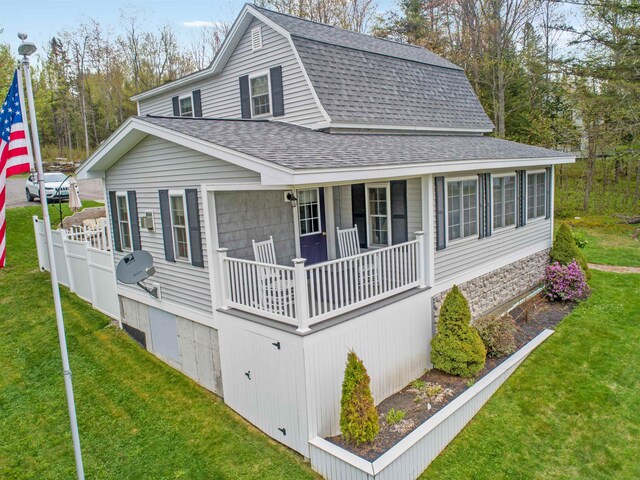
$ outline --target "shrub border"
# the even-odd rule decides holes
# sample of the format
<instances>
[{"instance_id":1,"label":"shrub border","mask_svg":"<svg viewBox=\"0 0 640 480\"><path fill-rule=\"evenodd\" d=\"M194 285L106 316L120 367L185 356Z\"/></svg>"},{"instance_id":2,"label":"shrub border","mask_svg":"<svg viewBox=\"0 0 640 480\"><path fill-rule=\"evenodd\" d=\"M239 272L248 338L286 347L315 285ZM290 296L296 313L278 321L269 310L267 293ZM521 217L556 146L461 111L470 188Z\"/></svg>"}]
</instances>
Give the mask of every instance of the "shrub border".
<instances>
[{"instance_id":1,"label":"shrub border","mask_svg":"<svg viewBox=\"0 0 640 480\"><path fill-rule=\"evenodd\" d=\"M553 330L546 329L509 357L501 364L457 397L451 402L373 462L368 461L320 437L314 437L309 442L312 468L329 480L344 480L359 479L376 480L383 479L412 480L418 477L437 456L454 438L533 350L553 334Z\"/></svg>"}]
</instances>

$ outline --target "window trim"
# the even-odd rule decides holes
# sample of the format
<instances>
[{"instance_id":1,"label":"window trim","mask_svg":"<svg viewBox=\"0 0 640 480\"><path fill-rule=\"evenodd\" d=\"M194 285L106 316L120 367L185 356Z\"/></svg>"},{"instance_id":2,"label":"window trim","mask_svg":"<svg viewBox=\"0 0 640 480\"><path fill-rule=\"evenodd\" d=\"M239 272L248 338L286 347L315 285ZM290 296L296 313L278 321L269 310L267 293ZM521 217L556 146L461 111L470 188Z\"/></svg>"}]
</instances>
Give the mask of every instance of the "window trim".
<instances>
[{"instance_id":1,"label":"window trim","mask_svg":"<svg viewBox=\"0 0 640 480\"><path fill-rule=\"evenodd\" d=\"M323 232L322 217L321 212L322 206L320 203L320 192L318 187L314 188L308 188L300 189L296 190L296 197L299 198L299 192L307 190L315 190L317 195L318 213L318 231L310 233L304 233L306 234L299 233L299 237L305 237L313 235L318 235ZM301 222L300 213L300 204L299 199L296 203L296 208L298 212L297 218L298 224L298 229L301 233L300 226L300 220Z\"/></svg>"},{"instance_id":2,"label":"window trim","mask_svg":"<svg viewBox=\"0 0 640 480\"><path fill-rule=\"evenodd\" d=\"M453 177L449 178L445 177L444 207L445 221L445 243L448 247L451 244L457 244L470 241L474 239L477 240L480 227L480 215L479 211L480 205L479 190L479 180L477 175L467 175L469 176ZM448 215L449 211L448 192L448 187L449 183L465 182L464 181L476 181L476 233L468 236L464 236L454 239L449 239L449 219ZM463 212L461 209L461 232L463 232Z\"/></svg>"},{"instance_id":3,"label":"window trim","mask_svg":"<svg viewBox=\"0 0 640 480\"><path fill-rule=\"evenodd\" d=\"M376 183L365 183L365 207L367 235L367 249L385 248L390 246L393 244L392 239L392 225L391 202L390 182L380 182ZM386 245L372 244L371 241L372 237L371 232L371 228L372 224L370 220L371 217L369 203L369 190L372 188L385 188L387 197L387 213L386 215L388 228L387 229L387 237L388 241Z\"/></svg>"},{"instance_id":4,"label":"window trim","mask_svg":"<svg viewBox=\"0 0 640 480\"><path fill-rule=\"evenodd\" d=\"M185 190L168 190L169 210L169 218L171 226L171 232L173 244L174 261L192 264L191 243L189 223ZM185 218L186 240L188 258L179 257L177 252L178 244L175 234L172 205L171 201L172 197L181 197L183 201L183 205Z\"/></svg>"},{"instance_id":5,"label":"window trim","mask_svg":"<svg viewBox=\"0 0 640 480\"><path fill-rule=\"evenodd\" d=\"M493 174L491 176L491 189L490 193L491 213L491 224L493 232L505 230L512 228L515 229L518 223L518 215L517 208L518 210L517 179L517 175L515 171L509 173ZM510 176L514 178L515 198L514 196L515 216L515 220L514 224L498 227L495 226L494 221L493 182L493 179L500 178L510 177ZM503 211L503 219L504 217L504 209ZM503 200L503 206L504 204L504 198Z\"/></svg>"},{"instance_id":6,"label":"window trim","mask_svg":"<svg viewBox=\"0 0 640 480\"><path fill-rule=\"evenodd\" d=\"M525 212L525 216L527 224L544 220L548 220L545 218L546 214L547 190L547 186L546 169L537 169L535 170L525 170L525 189L524 194ZM535 175L538 174L544 174L543 187L543 196L544 200L545 212L542 213L542 215L530 218L528 213L529 207L528 188L529 190L529 175Z\"/></svg>"},{"instance_id":7,"label":"window trim","mask_svg":"<svg viewBox=\"0 0 640 480\"><path fill-rule=\"evenodd\" d=\"M130 207L129 203L128 194L126 191L116 191L116 215L118 223L118 227L120 240L120 247L122 251L131 252L133 251L133 238L131 222ZM128 226L129 232L129 240L130 246L128 247L125 246L124 237L124 233L122 227L123 221L120 214L120 206L118 198L125 198L125 205L127 216L126 222Z\"/></svg>"},{"instance_id":8,"label":"window trim","mask_svg":"<svg viewBox=\"0 0 640 480\"><path fill-rule=\"evenodd\" d=\"M266 70L251 74L248 76L249 90L249 98L251 114L251 118L262 118L271 117L273 113L272 95L271 88L270 70ZM267 81L267 93L269 100L269 112L261 114L255 114L254 110L253 97L252 80L266 75Z\"/></svg>"},{"instance_id":9,"label":"window trim","mask_svg":"<svg viewBox=\"0 0 640 480\"><path fill-rule=\"evenodd\" d=\"M183 95L179 95L178 98L178 108L180 115L180 117L189 118L195 118L195 106L192 91L191 93ZM190 98L191 102L191 115L183 115L182 110L182 105L181 100L185 99L186 98Z\"/></svg>"}]
</instances>

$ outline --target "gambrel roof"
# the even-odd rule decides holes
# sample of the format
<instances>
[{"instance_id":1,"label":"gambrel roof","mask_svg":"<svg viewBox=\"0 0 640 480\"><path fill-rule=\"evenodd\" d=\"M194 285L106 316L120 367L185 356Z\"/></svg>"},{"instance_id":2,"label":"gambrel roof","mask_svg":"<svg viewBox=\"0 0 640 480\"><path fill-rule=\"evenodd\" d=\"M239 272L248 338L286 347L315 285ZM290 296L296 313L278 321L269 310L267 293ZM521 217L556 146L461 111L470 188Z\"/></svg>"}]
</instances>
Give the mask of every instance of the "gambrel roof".
<instances>
[{"instance_id":1,"label":"gambrel roof","mask_svg":"<svg viewBox=\"0 0 640 480\"><path fill-rule=\"evenodd\" d=\"M243 34L254 17L287 38L305 74L319 107L326 119L326 123L313 128L351 128L373 130L420 130L446 132L464 132L485 133L493 130L493 124L483 109L462 69L443 58L423 48L374 37L310 21L247 4L239 16L211 66L204 70L141 94L134 96L132 100L141 100L221 72Z\"/></svg>"}]
</instances>

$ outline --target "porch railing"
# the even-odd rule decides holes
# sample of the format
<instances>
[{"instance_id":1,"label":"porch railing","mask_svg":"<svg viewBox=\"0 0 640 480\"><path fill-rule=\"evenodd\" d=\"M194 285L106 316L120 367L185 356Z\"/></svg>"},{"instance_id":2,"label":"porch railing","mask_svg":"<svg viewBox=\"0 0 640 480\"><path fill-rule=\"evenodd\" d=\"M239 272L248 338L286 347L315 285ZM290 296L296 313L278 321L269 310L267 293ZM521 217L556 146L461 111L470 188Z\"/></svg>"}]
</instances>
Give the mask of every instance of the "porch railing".
<instances>
[{"instance_id":1,"label":"porch railing","mask_svg":"<svg viewBox=\"0 0 640 480\"><path fill-rule=\"evenodd\" d=\"M92 247L101 250L107 251L111 250L108 232L106 224L91 227L82 225L74 225L63 231L67 239L77 241L89 242Z\"/></svg>"},{"instance_id":2,"label":"porch railing","mask_svg":"<svg viewBox=\"0 0 640 480\"><path fill-rule=\"evenodd\" d=\"M219 249L220 269L222 273L222 308L234 308L295 325L299 331L308 331L310 325L419 286L427 286L424 261L424 236L422 232L416 232L416 240L345 258L304 267L304 259L294 259L294 267L274 265L228 257L226 248Z\"/></svg>"}]
</instances>

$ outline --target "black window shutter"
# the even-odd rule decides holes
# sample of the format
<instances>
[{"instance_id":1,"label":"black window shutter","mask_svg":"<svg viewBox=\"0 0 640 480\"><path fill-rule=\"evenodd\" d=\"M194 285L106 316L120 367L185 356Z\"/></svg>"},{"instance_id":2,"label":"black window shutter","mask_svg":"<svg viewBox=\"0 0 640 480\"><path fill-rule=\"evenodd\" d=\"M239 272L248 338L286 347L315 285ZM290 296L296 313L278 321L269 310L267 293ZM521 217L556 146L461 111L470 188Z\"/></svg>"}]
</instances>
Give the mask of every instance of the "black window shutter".
<instances>
[{"instance_id":1,"label":"black window shutter","mask_svg":"<svg viewBox=\"0 0 640 480\"><path fill-rule=\"evenodd\" d=\"M552 168L547 166L546 171L546 193L545 218L548 219L551 217L551 206L553 178L552 177Z\"/></svg>"},{"instance_id":2,"label":"black window shutter","mask_svg":"<svg viewBox=\"0 0 640 480\"><path fill-rule=\"evenodd\" d=\"M481 239L491 235L491 186L490 173L483 173L478 174L479 202L479 238Z\"/></svg>"},{"instance_id":3,"label":"black window shutter","mask_svg":"<svg viewBox=\"0 0 640 480\"><path fill-rule=\"evenodd\" d=\"M129 217L131 229L132 247L133 250L141 250L141 243L139 222L138 213L136 193L135 191L129 191L127 192L129 211Z\"/></svg>"},{"instance_id":4,"label":"black window shutter","mask_svg":"<svg viewBox=\"0 0 640 480\"><path fill-rule=\"evenodd\" d=\"M180 109L179 102L179 98L178 96L174 96L175 97L172 97L173 112L173 116L180 116Z\"/></svg>"},{"instance_id":5,"label":"black window shutter","mask_svg":"<svg viewBox=\"0 0 640 480\"><path fill-rule=\"evenodd\" d=\"M202 249L201 232L199 213L197 189L185 189L187 217L189 232L189 239L191 254L191 262L193 266L200 267L204 267L203 253Z\"/></svg>"},{"instance_id":6,"label":"black window shutter","mask_svg":"<svg viewBox=\"0 0 640 480\"><path fill-rule=\"evenodd\" d=\"M111 211L112 226L113 242L113 246L115 251L122 251L119 226L118 219L117 202L116 191L110 191L109 196Z\"/></svg>"},{"instance_id":7,"label":"black window shutter","mask_svg":"<svg viewBox=\"0 0 640 480\"><path fill-rule=\"evenodd\" d=\"M481 239L485 237L486 221L486 206L485 199L486 201L485 191L484 174L479 172L478 177L478 197L479 201L478 208L478 217L479 223L478 234L478 238Z\"/></svg>"},{"instance_id":8,"label":"black window shutter","mask_svg":"<svg viewBox=\"0 0 640 480\"><path fill-rule=\"evenodd\" d=\"M159 190L159 198L161 217L162 229L165 254L165 259L168 261L175 262L175 258L171 224L169 197L168 190Z\"/></svg>"},{"instance_id":9,"label":"black window shutter","mask_svg":"<svg viewBox=\"0 0 640 480\"><path fill-rule=\"evenodd\" d=\"M250 98L249 83L249 79L248 74L239 78L240 97L241 103L241 114L242 118L251 118L251 109Z\"/></svg>"},{"instance_id":10,"label":"black window shutter","mask_svg":"<svg viewBox=\"0 0 640 480\"><path fill-rule=\"evenodd\" d=\"M270 69L271 97L273 113L274 117L285 115L284 106L283 90L282 69L281 65Z\"/></svg>"},{"instance_id":11,"label":"black window shutter","mask_svg":"<svg viewBox=\"0 0 640 480\"><path fill-rule=\"evenodd\" d=\"M435 177L435 195L436 217L436 250L442 250L446 248L446 233L445 210L446 195L445 192L445 177L441 176L439 177Z\"/></svg>"},{"instance_id":12,"label":"black window shutter","mask_svg":"<svg viewBox=\"0 0 640 480\"><path fill-rule=\"evenodd\" d=\"M201 94L200 89L192 91L193 107L194 117L202 117Z\"/></svg>"},{"instance_id":13,"label":"black window shutter","mask_svg":"<svg viewBox=\"0 0 640 480\"><path fill-rule=\"evenodd\" d=\"M518 208L517 223L516 227L522 227L526 225L526 170L517 170L516 175L517 183L516 181L517 193L517 204Z\"/></svg>"},{"instance_id":14,"label":"black window shutter","mask_svg":"<svg viewBox=\"0 0 640 480\"><path fill-rule=\"evenodd\" d=\"M406 180L401 180L399 181L391 181L390 184L391 208L392 224L392 244L400 244L408 241L407 199L407 184Z\"/></svg>"},{"instance_id":15,"label":"black window shutter","mask_svg":"<svg viewBox=\"0 0 640 480\"><path fill-rule=\"evenodd\" d=\"M366 210L365 189L365 184L352 184L351 188L352 202L352 209L353 223L357 228L360 245L361 248L367 248Z\"/></svg>"},{"instance_id":16,"label":"black window shutter","mask_svg":"<svg viewBox=\"0 0 640 480\"><path fill-rule=\"evenodd\" d=\"M486 236L492 236L492 207L493 209L492 200L492 181L490 173L486 173L485 176L486 205L486 231L485 229Z\"/></svg>"}]
</instances>

